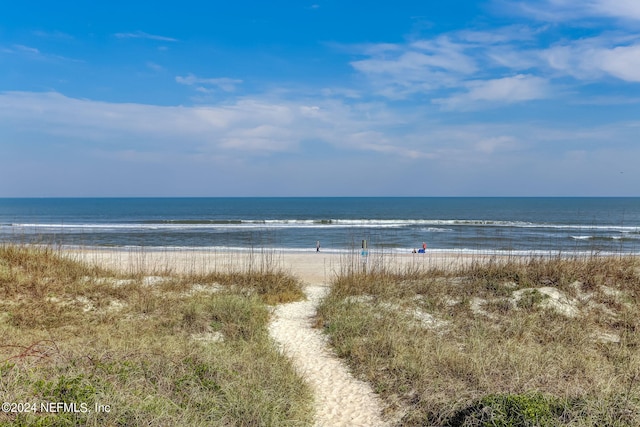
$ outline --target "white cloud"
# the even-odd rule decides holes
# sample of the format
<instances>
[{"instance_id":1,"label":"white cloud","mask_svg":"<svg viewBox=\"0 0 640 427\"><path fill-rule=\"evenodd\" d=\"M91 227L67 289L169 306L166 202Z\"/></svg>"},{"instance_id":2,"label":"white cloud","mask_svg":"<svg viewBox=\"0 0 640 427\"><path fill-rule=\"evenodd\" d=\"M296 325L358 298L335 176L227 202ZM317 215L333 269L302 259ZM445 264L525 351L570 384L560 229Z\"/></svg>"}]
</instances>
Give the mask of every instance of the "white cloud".
<instances>
[{"instance_id":1,"label":"white cloud","mask_svg":"<svg viewBox=\"0 0 640 427\"><path fill-rule=\"evenodd\" d=\"M417 111L412 114L394 112L382 104L364 103L349 105L333 100L317 99L313 102L260 99L244 99L224 105L193 107L177 107L136 104L118 104L71 98L58 93L0 92L0 127L14 133L39 134L42 141L49 141L53 144L72 142L80 147L101 147L105 150L144 148L153 151L166 151L169 156L176 152L235 153L241 156L263 153L297 152L300 142L313 137L339 149L383 153L403 157L441 158L449 153L472 151L491 153L522 147L522 141L542 141L574 141L581 143L592 141L609 144L613 141L635 141L639 124L613 124L608 127L555 130L549 127L514 123L496 124L469 124L449 126L428 121L423 113ZM538 84L534 76L518 76L476 87L475 97L502 100L510 96L517 99L535 97L536 93L516 86L523 84Z\"/></svg>"},{"instance_id":2,"label":"white cloud","mask_svg":"<svg viewBox=\"0 0 640 427\"><path fill-rule=\"evenodd\" d=\"M600 52L602 53L601 59L600 68L611 75L623 80L631 82L640 82L640 44L629 46L620 46Z\"/></svg>"},{"instance_id":3,"label":"white cloud","mask_svg":"<svg viewBox=\"0 0 640 427\"><path fill-rule=\"evenodd\" d=\"M539 77L527 75L515 75L517 76L490 80L485 81L471 82L466 85L469 87L468 98L474 101L480 100L513 102L544 98L549 95L548 84L546 80Z\"/></svg>"},{"instance_id":4,"label":"white cloud","mask_svg":"<svg viewBox=\"0 0 640 427\"><path fill-rule=\"evenodd\" d=\"M476 150L485 153L491 153L495 152L499 150L511 150L519 148L520 146L519 142L514 138L510 136L495 136L478 141L475 145Z\"/></svg>"},{"instance_id":5,"label":"white cloud","mask_svg":"<svg viewBox=\"0 0 640 427\"><path fill-rule=\"evenodd\" d=\"M433 40L418 40L402 46L385 44L367 46L362 52L370 58L358 60L351 62L352 67L367 77L376 87L380 94L393 98L402 98L413 93L426 92L453 85L462 77L472 74L477 71L477 65L474 59L464 52L466 45L451 41L448 37L440 37Z\"/></svg>"},{"instance_id":6,"label":"white cloud","mask_svg":"<svg viewBox=\"0 0 640 427\"><path fill-rule=\"evenodd\" d=\"M356 47L364 58L350 62L354 70L364 77L374 93L391 99L405 99L418 95L434 96L434 101L447 109L457 109L470 102L474 102L473 109L481 108L483 101L495 107L498 101L509 103L547 98L557 84L569 87L600 80L604 78L614 78L628 82L640 82L640 35L621 31L591 31L597 35L572 39L570 35L561 42L549 45L545 37L558 29L553 26L537 26L511 25L490 31L464 30L444 34L431 39L422 39L393 44L384 43ZM636 6L623 2L615 7L611 2L592 0L588 6L593 10L609 7L610 14L626 11L633 17ZM576 5L575 0L545 0L544 4L551 4L554 11L569 10ZM521 2L520 7L538 7L542 2ZM566 77L576 79L571 84Z\"/></svg>"},{"instance_id":7,"label":"white cloud","mask_svg":"<svg viewBox=\"0 0 640 427\"><path fill-rule=\"evenodd\" d=\"M546 98L550 96L550 87L547 80L539 77L528 75L515 75L517 76L481 81L473 81L465 83L468 92L460 94L456 94L448 98L440 98L432 100L434 103L442 105L444 109L455 110L468 110L478 108L478 102L501 103L511 103L527 101Z\"/></svg>"},{"instance_id":8,"label":"white cloud","mask_svg":"<svg viewBox=\"0 0 640 427\"><path fill-rule=\"evenodd\" d=\"M148 68L156 72L164 71L165 69L164 67L158 64L148 60L146 64Z\"/></svg>"},{"instance_id":9,"label":"white cloud","mask_svg":"<svg viewBox=\"0 0 640 427\"><path fill-rule=\"evenodd\" d=\"M320 92L322 96L332 98L330 97L346 98L357 99L361 98L363 94L357 90L349 88L335 87L329 88L323 88Z\"/></svg>"},{"instance_id":10,"label":"white cloud","mask_svg":"<svg viewBox=\"0 0 640 427\"><path fill-rule=\"evenodd\" d=\"M342 170L323 174L315 194L375 194L370 182L383 183L389 194L454 194L464 187L467 194L500 194L506 184L514 194L522 194L518 186L530 181L539 183L535 190L527 188L526 193L562 190L562 176L580 179L584 189L607 177L591 175L588 167L563 168L554 182L535 181L536 173L565 153L585 151L590 159L603 152L629 170L636 159L638 123L612 123L606 127L567 123L560 129L547 124L515 122L506 117L504 123L440 123L416 106L406 112L395 111L382 103L344 103L335 99L314 98L313 102L289 100L264 96L211 106L190 107L119 104L71 98L58 93L0 92L0 131L10 146L0 145L0 182L21 182L20 187L30 191L15 194L101 194L97 187L105 188L112 194L149 193L160 194L199 185L200 194L217 194L213 183L222 182L231 196L243 187L244 194L254 195L258 184L271 191L263 194L282 195L283 188L297 187L300 194L308 194L304 187L318 182L317 173L308 179L305 170ZM514 84L502 81L475 87L477 97L497 97L488 87L500 88ZM499 181L516 170L518 181ZM172 184L176 190L162 190L158 182ZM59 177L58 170L64 170L67 178L47 180L47 176ZM495 178L491 188L486 186L487 172ZM535 81L532 76L525 76L514 81ZM618 190L629 195L635 190L626 187ZM518 89L516 98L531 96ZM168 169L175 174L175 180L167 175ZM22 165L20 174L13 164ZM120 171L129 171L126 180Z\"/></svg>"},{"instance_id":11,"label":"white cloud","mask_svg":"<svg viewBox=\"0 0 640 427\"><path fill-rule=\"evenodd\" d=\"M240 128L231 130L227 135L220 140L220 147L224 149L229 149L256 152L264 150L268 147L268 151L290 151L294 145L298 142L299 135L296 135L294 130L284 126L273 125L269 124L260 124L252 127Z\"/></svg>"},{"instance_id":12,"label":"white cloud","mask_svg":"<svg viewBox=\"0 0 640 427\"><path fill-rule=\"evenodd\" d=\"M28 54L38 56L42 55L39 49L23 45L14 45L14 47L17 51Z\"/></svg>"},{"instance_id":13,"label":"white cloud","mask_svg":"<svg viewBox=\"0 0 640 427\"><path fill-rule=\"evenodd\" d=\"M114 34L115 37L122 39L132 39L130 38L139 39L144 39L160 41L173 42L177 42L178 40L174 38L158 35L151 34L141 31L134 31L136 32L118 33Z\"/></svg>"},{"instance_id":14,"label":"white cloud","mask_svg":"<svg viewBox=\"0 0 640 427\"><path fill-rule=\"evenodd\" d=\"M508 26L491 32L467 30L455 32L432 39L417 40L401 45L380 44L377 48L369 46L361 52L370 58L350 62L354 69L366 77L378 94L392 98L406 98L418 93L427 94L437 93L441 96L434 100L453 109L463 102L472 101L476 103L475 108L483 101L519 102L548 97L552 79L543 74L549 69L541 53L533 47L535 38L545 30L541 28L534 29L522 26ZM442 92L450 92L449 96L442 97ZM462 90L465 94L461 96L458 92Z\"/></svg>"},{"instance_id":15,"label":"white cloud","mask_svg":"<svg viewBox=\"0 0 640 427\"><path fill-rule=\"evenodd\" d=\"M596 13L626 19L640 20L640 3L636 0L592 0L589 4L590 8Z\"/></svg>"},{"instance_id":16,"label":"white cloud","mask_svg":"<svg viewBox=\"0 0 640 427\"><path fill-rule=\"evenodd\" d=\"M587 80L594 80L606 75L630 82L640 82L640 41L635 40L630 43L626 40L618 40L602 36L554 46L540 52L540 55L553 70L560 71L578 79Z\"/></svg>"},{"instance_id":17,"label":"white cloud","mask_svg":"<svg viewBox=\"0 0 640 427\"><path fill-rule=\"evenodd\" d=\"M473 58L464 52L468 46L462 43L452 41L449 37L441 36L434 40L418 40L409 45L424 55L423 65L429 67L438 68L446 71L464 74L469 74L477 71L477 66Z\"/></svg>"},{"instance_id":18,"label":"white cloud","mask_svg":"<svg viewBox=\"0 0 640 427\"><path fill-rule=\"evenodd\" d=\"M35 30L37 31L33 31L33 34L39 37L52 39L65 40L72 40L75 38L74 37L66 33L59 31L49 31Z\"/></svg>"},{"instance_id":19,"label":"white cloud","mask_svg":"<svg viewBox=\"0 0 640 427\"><path fill-rule=\"evenodd\" d=\"M586 19L601 19L605 17L612 18L622 21L640 21L640 3L636 0L533 0L513 2L506 0L498 0L494 2L496 10L517 14L548 22L555 22L572 21Z\"/></svg>"},{"instance_id":20,"label":"white cloud","mask_svg":"<svg viewBox=\"0 0 640 427\"><path fill-rule=\"evenodd\" d=\"M24 135L40 135L38 139L79 151L98 150L102 153L128 153L126 158L139 160L145 158L155 162L161 157L170 162L185 156L212 158L230 156L238 159L283 153L299 155L306 141L318 141L348 155L357 153L364 158L369 155L384 155L384 158L427 159L439 158L443 143L451 149L461 143L466 146L469 141L445 137L451 133L446 127L430 125L424 121L424 116L415 110L411 115L394 112L383 104L362 102L349 105L335 99L314 99L313 103L278 99L240 99L234 102L212 106L188 107L157 106L138 104L118 104L71 98L57 93L37 93L15 92L0 94L0 129L8 126L12 132ZM485 131L483 138L493 138L491 131ZM472 132L474 138L481 134Z\"/></svg>"},{"instance_id":21,"label":"white cloud","mask_svg":"<svg viewBox=\"0 0 640 427\"><path fill-rule=\"evenodd\" d=\"M509 44L518 41L523 42L535 40L535 37L545 28L538 28L522 25L510 25L503 27L497 27L490 30L484 30L466 29L458 31L454 33L456 39L465 42L476 45L483 46L502 44Z\"/></svg>"},{"instance_id":22,"label":"white cloud","mask_svg":"<svg viewBox=\"0 0 640 427\"><path fill-rule=\"evenodd\" d=\"M0 94L0 123L11 127L12 131L41 134L45 140L61 140L65 144L79 144L83 146L99 146L107 150L125 146L147 147L153 151L165 151L167 156L176 151L211 153L234 152L241 156L280 152L296 152L300 143L309 138L319 138L337 147L349 147L357 150L380 151L376 141L369 141L368 145L357 144L352 137L364 128L385 127L385 118L363 105L356 109L334 101L311 104L279 100L242 99L226 105L191 107L168 107L138 104L118 104L70 98L55 92L46 93L11 92Z\"/></svg>"},{"instance_id":23,"label":"white cloud","mask_svg":"<svg viewBox=\"0 0 640 427\"><path fill-rule=\"evenodd\" d=\"M19 55L30 60L45 61L61 61L74 62L78 63L83 61L49 53L43 52L39 49L34 47L20 44L15 44L10 47L12 48L7 48L0 46L0 53Z\"/></svg>"},{"instance_id":24,"label":"white cloud","mask_svg":"<svg viewBox=\"0 0 640 427\"><path fill-rule=\"evenodd\" d=\"M178 83L191 86L198 85L197 89L201 92L207 93L211 91L211 89L204 86L207 86L216 88L226 92L231 92L235 91L237 86L243 82L242 80L223 77L224 78L201 78L189 73L186 77L176 76L175 80Z\"/></svg>"}]
</instances>

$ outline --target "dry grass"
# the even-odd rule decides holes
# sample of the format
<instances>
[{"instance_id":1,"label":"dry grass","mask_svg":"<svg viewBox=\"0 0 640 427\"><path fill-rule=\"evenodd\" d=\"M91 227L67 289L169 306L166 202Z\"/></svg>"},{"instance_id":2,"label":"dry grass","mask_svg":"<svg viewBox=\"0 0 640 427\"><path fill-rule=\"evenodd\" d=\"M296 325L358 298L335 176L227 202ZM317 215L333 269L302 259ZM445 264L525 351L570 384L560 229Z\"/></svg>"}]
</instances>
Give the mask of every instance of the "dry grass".
<instances>
[{"instance_id":1,"label":"dry grass","mask_svg":"<svg viewBox=\"0 0 640 427\"><path fill-rule=\"evenodd\" d=\"M455 270L422 270L410 267L396 271L383 262L368 266L367 271L348 263L335 281L332 291L320 307L318 324L323 326L338 354L345 358L358 376L371 382L387 403L389 409L405 413L400 425L476 426L541 425L594 426L607 425L640 426L640 259L632 257L597 257L569 258L557 257L552 259L522 258L479 260Z\"/></svg>"},{"instance_id":2,"label":"dry grass","mask_svg":"<svg viewBox=\"0 0 640 427\"><path fill-rule=\"evenodd\" d=\"M293 278L268 268L211 275L185 276L175 274L148 276L139 271L134 274L122 274L75 262L61 256L53 249L10 245L0 247L0 394L6 402L62 402L88 405L89 412L36 413L0 413L0 425L66 425L265 426L309 425L312 421L311 394L305 383L294 371L289 361L277 351L266 330L271 310L265 303L295 299L302 295L299 283ZM109 405L109 411L94 412L95 404Z\"/></svg>"}]
</instances>

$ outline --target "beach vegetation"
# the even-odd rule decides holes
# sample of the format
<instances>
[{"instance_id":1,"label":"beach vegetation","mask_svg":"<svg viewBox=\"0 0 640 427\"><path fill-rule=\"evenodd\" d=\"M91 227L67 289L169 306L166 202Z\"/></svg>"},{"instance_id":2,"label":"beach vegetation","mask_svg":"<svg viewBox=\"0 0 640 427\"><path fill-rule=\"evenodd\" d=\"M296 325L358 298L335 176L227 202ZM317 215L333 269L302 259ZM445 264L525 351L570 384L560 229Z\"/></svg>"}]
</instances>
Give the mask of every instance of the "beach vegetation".
<instances>
[{"instance_id":1,"label":"beach vegetation","mask_svg":"<svg viewBox=\"0 0 640 427\"><path fill-rule=\"evenodd\" d=\"M178 274L167 269L126 271L111 270L75 261L54 248L13 245L0 246L0 393L6 402L37 404L36 411L5 411L0 413L0 426L147 425L180 426L307 426L313 422L312 395L307 385L270 338L267 328L271 310L268 303L298 299L303 295L298 281L265 262L258 268L203 274Z\"/></svg>"},{"instance_id":2,"label":"beach vegetation","mask_svg":"<svg viewBox=\"0 0 640 427\"><path fill-rule=\"evenodd\" d=\"M336 353L346 361L356 376L370 383L385 402L387 415L401 426L638 426L640 422L640 258L631 256L558 256L551 257L481 257L461 259L446 266L424 267L382 259L372 259L364 266L357 262L346 262L336 276L330 292L319 307L316 323L327 335Z\"/></svg>"}]
</instances>

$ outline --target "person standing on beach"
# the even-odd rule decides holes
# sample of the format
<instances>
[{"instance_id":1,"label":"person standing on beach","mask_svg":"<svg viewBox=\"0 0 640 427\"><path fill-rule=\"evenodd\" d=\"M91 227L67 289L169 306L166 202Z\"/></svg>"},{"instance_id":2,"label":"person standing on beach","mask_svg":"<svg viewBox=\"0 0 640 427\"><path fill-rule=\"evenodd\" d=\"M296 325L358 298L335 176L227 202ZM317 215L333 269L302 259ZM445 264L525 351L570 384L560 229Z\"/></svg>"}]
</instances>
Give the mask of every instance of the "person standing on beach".
<instances>
[{"instance_id":1,"label":"person standing on beach","mask_svg":"<svg viewBox=\"0 0 640 427\"><path fill-rule=\"evenodd\" d=\"M316 243L316 252L319 252L320 250L320 243L319 239Z\"/></svg>"},{"instance_id":2,"label":"person standing on beach","mask_svg":"<svg viewBox=\"0 0 640 427\"><path fill-rule=\"evenodd\" d=\"M424 241L422 244L423 251L424 250L426 252L427 245Z\"/></svg>"}]
</instances>

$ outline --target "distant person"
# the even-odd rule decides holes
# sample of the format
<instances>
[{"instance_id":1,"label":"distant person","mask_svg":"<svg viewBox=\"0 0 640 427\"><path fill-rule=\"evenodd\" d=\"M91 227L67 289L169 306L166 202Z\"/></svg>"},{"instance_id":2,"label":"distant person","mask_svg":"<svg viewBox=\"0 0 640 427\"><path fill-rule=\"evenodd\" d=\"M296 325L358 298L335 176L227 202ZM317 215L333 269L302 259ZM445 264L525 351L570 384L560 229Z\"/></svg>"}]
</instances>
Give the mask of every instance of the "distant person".
<instances>
[{"instance_id":1,"label":"distant person","mask_svg":"<svg viewBox=\"0 0 640 427\"><path fill-rule=\"evenodd\" d=\"M423 251L426 251L427 247L427 245L424 241L422 244L422 247Z\"/></svg>"},{"instance_id":2,"label":"distant person","mask_svg":"<svg viewBox=\"0 0 640 427\"><path fill-rule=\"evenodd\" d=\"M321 247L319 239L316 243L316 252L320 252L320 247Z\"/></svg>"},{"instance_id":3,"label":"distant person","mask_svg":"<svg viewBox=\"0 0 640 427\"><path fill-rule=\"evenodd\" d=\"M412 250L412 254L413 252L414 254L418 252L417 251L415 248Z\"/></svg>"}]
</instances>

